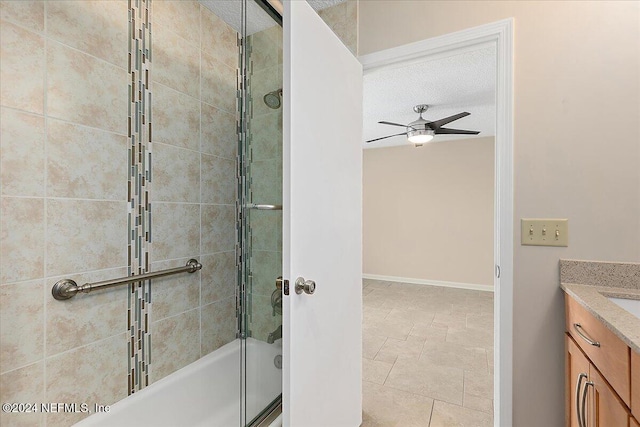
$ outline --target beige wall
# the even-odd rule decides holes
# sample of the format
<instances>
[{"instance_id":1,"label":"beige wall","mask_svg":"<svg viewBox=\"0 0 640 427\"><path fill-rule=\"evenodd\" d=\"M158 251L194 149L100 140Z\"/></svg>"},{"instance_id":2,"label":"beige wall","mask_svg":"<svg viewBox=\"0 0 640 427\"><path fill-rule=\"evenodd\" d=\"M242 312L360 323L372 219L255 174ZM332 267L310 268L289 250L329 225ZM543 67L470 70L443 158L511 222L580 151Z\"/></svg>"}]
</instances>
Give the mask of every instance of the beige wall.
<instances>
[{"instance_id":1,"label":"beige wall","mask_svg":"<svg viewBox=\"0 0 640 427\"><path fill-rule=\"evenodd\" d=\"M515 17L515 196L514 371L514 425L519 427L564 425L563 297L558 285L558 258L634 261L640 260L640 102L640 49L640 3L636 1L609 2L405 1L364 1L360 2L360 53L364 54L511 17ZM570 226L569 248L520 247L518 226L520 217L568 217Z\"/></svg>"},{"instance_id":2,"label":"beige wall","mask_svg":"<svg viewBox=\"0 0 640 427\"><path fill-rule=\"evenodd\" d=\"M368 274L493 286L493 237L494 137L481 138L430 143L418 148L408 145L397 147L364 150L363 170L363 273Z\"/></svg>"}]
</instances>

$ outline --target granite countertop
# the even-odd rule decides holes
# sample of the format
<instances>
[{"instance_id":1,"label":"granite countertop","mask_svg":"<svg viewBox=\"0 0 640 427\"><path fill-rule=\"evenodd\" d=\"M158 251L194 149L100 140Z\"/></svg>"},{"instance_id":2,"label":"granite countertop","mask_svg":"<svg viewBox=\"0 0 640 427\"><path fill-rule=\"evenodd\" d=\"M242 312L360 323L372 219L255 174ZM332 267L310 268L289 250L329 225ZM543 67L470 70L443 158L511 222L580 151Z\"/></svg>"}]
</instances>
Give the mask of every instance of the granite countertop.
<instances>
[{"instance_id":1,"label":"granite countertop","mask_svg":"<svg viewBox=\"0 0 640 427\"><path fill-rule=\"evenodd\" d=\"M613 297L640 300L640 263L605 263L586 261L560 260L561 288L572 297L613 332L634 351L640 353L640 319L614 303L609 301L607 297Z\"/></svg>"}]
</instances>

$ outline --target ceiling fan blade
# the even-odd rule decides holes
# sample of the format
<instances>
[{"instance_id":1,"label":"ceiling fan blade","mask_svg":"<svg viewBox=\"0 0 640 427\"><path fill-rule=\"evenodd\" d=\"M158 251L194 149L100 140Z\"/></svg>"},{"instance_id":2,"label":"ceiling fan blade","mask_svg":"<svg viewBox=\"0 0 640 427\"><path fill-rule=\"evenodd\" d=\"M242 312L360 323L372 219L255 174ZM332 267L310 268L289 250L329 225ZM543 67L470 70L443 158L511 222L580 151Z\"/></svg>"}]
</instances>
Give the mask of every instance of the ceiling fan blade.
<instances>
[{"instance_id":1,"label":"ceiling fan blade","mask_svg":"<svg viewBox=\"0 0 640 427\"><path fill-rule=\"evenodd\" d=\"M472 135L476 135L480 133L480 131L473 131L456 129L446 128L439 128L435 130L435 134L457 134Z\"/></svg>"},{"instance_id":2,"label":"ceiling fan blade","mask_svg":"<svg viewBox=\"0 0 640 427\"><path fill-rule=\"evenodd\" d=\"M380 121L377 123L390 125L396 126L405 127L409 127L411 126L396 123L392 122L383 121Z\"/></svg>"},{"instance_id":3,"label":"ceiling fan blade","mask_svg":"<svg viewBox=\"0 0 640 427\"><path fill-rule=\"evenodd\" d=\"M370 140L366 141L366 143L368 143L384 139L393 137L402 135L406 135L408 133L404 132L406 133L401 133L393 135L391 135L383 137Z\"/></svg>"},{"instance_id":4,"label":"ceiling fan blade","mask_svg":"<svg viewBox=\"0 0 640 427\"><path fill-rule=\"evenodd\" d=\"M446 124L467 116L471 114L468 112L463 112L448 117L431 122L427 125L433 129L436 129Z\"/></svg>"}]
</instances>

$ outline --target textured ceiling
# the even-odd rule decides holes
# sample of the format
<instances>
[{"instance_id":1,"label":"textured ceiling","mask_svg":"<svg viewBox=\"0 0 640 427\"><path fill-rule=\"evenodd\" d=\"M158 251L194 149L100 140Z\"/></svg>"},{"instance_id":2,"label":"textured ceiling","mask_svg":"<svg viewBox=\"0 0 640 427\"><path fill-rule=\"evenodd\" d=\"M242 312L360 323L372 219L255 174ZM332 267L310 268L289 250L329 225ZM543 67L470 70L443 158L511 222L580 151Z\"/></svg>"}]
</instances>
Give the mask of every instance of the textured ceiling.
<instances>
[{"instance_id":1,"label":"textured ceiling","mask_svg":"<svg viewBox=\"0 0 640 427\"><path fill-rule=\"evenodd\" d=\"M200 0L201 3L237 31L240 32L241 0ZM259 6L253 1L249 0L247 3L247 34L252 34L266 29L276 25L273 19ZM307 0L310 5L316 10L321 10L346 0Z\"/></svg>"},{"instance_id":2,"label":"textured ceiling","mask_svg":"<svg viewBox=\"0 0 640 427\"><path fill-rule=\"evenodd\" d=\"M406 124L418 118L418 114L413 112L413 106L427 103L430 107L423 117L427 120L432 121L465 111L470 111L471 115L450 123L444 127L478 131L482 132L478 136L460 135L437 135L432 142L491 136L495 135L495 100L496 56L495 47L487 47L454 56L408 64L409 65L369 72L364 77L364 109L363 113L364 125L364 141L405 131L400 127L378 124L380 120ZM406 136L400 136L364 145L367 149L408 144Z\"/></svg>"}]
</instances>

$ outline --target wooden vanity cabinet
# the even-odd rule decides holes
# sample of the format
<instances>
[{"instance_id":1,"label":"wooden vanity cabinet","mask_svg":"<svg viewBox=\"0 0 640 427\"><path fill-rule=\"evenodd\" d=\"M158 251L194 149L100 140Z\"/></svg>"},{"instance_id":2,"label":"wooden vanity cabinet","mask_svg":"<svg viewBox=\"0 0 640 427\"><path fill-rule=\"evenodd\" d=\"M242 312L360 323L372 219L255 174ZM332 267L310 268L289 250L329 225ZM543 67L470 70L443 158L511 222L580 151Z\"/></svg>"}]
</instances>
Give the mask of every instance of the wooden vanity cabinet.
<instances>
[{"instance_id":1,"label":"wooden vanity cabinet","mask_svg":"<svg viewBox=\"0 0 640 427\"><path fill-rule=\"evenodd\" d=\"M567 370L569 377L566 407L569 409L567 425L571 427L598 426L612 426L627 427L629 418L629 413L626 406L595 367L589 360L572 338L567 333L566 337L567 359Z\"/></svg>"},{"instance_id":2,"label":"wooden vanity cabinet","mask_svg":"<svg viewBox=\"0 0 640 427\"><path fill-rule=\"evenodd\" d=\"M640 354L634 352L619 338L571 297L566 294L566 371L567 375L566 418L568 427L640 427L637 420L640 416Z\"/></svg>"}]
</instances>

